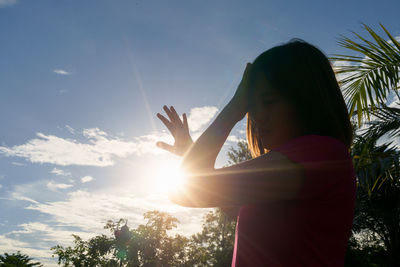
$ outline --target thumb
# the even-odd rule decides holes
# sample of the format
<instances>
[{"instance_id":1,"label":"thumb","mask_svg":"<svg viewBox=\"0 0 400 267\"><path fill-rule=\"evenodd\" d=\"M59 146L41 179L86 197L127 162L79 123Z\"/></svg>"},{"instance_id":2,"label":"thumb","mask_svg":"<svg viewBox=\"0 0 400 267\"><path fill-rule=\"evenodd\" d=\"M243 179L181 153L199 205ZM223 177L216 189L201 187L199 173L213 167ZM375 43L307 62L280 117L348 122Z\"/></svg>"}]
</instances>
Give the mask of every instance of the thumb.
<instances>
[{"instance_id":1,"label":"thumb","mask_svg":"<svg viewBox=\"0 0 400 267\"><path fill-rule=\"evenodd\" d=\"M161 141L158 141L156 144L156 146L167 151L170 151L168 152L174 153L174 148L173 146Z\"/></svg>"}]
</instances>

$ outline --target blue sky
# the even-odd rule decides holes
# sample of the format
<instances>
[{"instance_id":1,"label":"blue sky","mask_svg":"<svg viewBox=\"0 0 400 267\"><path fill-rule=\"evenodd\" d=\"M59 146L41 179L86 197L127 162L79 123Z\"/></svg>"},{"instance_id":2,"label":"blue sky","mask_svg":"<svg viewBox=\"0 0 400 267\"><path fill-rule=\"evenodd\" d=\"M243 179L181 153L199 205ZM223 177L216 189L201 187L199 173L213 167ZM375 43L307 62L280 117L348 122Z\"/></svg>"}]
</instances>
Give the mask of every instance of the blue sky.
<instances>
[{"instance_id":1,"label":"blue sky","mask_svg":"<svg viewBox=\"0 0 400 267\"><path fill-rule=\"evenodd\" d=\"M336 39L341 34L350 35L350 30L364 34L360 22L366 23L380 33L380 22L395 36L400 36L398 13L400 6L398 1L312 1L214 1L98 0L94 1L0 0L0 122L2 126L0 133L0 253L20 250L50 266L54 265L49 248L57 244L70 245L72 232L85 238L104 232L102 227L107 219L128 218L131 227L143 222L142 215L145 211L156 209L167 211L180 219L178 233L189 234L201 229L199 219L208 210L182 208L170 203L162 190L155 189L159 173L166 173L171 166L178 166L180 159L160 150L154 145L157 140L173 141L155 114L161 111L164 104L174 105L179 113L186 112L189 116L189 127L194 138L198 137L233 95L246 64L267 49L296 37L301 38L319 47L328 55L348 52L337 45ZM244 119L232 131L217 160L217 168L226 164L226 150L238 140L244 138Z\"/></svg>"}]
</instances>

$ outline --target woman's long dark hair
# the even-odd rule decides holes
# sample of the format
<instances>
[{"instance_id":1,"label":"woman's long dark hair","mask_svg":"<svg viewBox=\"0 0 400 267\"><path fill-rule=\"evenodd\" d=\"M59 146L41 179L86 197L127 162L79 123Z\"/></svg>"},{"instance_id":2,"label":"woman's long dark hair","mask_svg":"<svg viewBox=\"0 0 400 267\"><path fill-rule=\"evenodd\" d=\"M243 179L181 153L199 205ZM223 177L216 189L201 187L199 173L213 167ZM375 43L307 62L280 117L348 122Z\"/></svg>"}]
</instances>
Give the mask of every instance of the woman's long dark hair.
<instances>
[{"instance_id":1,"label":"woman's long dark hair","mask_svg":"<svg viewBox=\"0 0 400 267\"><path fill-rule=\"evenodd\" d=\"M352 128L347 108L330 62L324 54L316 47L300 39L292 39L287 43L272 48L264 52L256 58L252 64L249 85L250 94L253 94L255 82L258 76L263 74L273 88L293 105L305 129L304 135L311 134L330 136L337 139L350 148L352 142L353 136ZM255 123L251 107L255 105L250 99L249 106L250 108L247 114L247 138L249 147L253 157L256 157L267 152L263 145Z\"/></svg>"}]
</instances>

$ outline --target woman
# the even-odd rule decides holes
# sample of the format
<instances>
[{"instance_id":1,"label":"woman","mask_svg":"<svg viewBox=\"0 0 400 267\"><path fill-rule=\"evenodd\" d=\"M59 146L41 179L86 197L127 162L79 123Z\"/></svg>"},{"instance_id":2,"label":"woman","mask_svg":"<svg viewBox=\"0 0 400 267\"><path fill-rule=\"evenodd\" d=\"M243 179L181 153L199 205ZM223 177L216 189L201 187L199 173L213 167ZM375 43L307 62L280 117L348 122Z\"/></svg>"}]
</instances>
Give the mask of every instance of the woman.
<instances>
[{"instance_id":1,"label":"woman","mask_svg":"<svg viewBox=\"0 0 400 267\"><path fill-rule=\"evenodd\" d=\"M188 174L184 187L169 194L170 199L180 205L190 207L221 207L231 209L235 206L240 208L237 218L235 242L232 266L343 266L347 243L351 231L355 198L355 175L349 150L352 140L352 129L345 103L331 66L325 55L315 47L301 40L295 39L285 44L269 49L257 57L252 64L248 63L242 79L234 96L203 134L193 143L189 133L187 119L183 113L183 123L174 108L163 107L169 118L157 114L176 139L173 146L158 141L157 146L183 157L181 168ZM231 129L247 114L247 138L253 159L229 167L214 169L216 158Z\"/></svg>"}]
</instances>

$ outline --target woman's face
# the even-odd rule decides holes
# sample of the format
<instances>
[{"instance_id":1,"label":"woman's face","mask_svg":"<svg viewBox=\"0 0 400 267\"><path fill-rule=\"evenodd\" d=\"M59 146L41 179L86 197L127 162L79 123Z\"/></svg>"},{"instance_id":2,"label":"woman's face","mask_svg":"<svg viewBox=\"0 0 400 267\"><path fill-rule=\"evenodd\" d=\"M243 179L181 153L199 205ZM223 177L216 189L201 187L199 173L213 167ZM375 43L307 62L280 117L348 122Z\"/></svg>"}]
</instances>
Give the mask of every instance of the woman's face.
<instances>
[{"instance_id":1,"label":"woman's face","mask_svg":"<svg viewBox=\"0 0 400 267\"><path fill-rule=\"evenodd\" d=\"M261 138L264 148L270 150L275 148L298 136L302 135L303 130L296 115L296 111L292 105L282 96L272 88L264 76L260 75L257 79L254 92L253 106L250 108Z\"/></svg>"}]
</instances>

